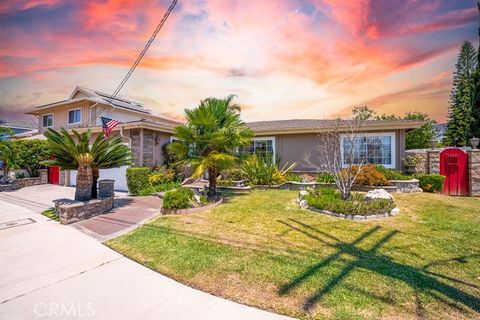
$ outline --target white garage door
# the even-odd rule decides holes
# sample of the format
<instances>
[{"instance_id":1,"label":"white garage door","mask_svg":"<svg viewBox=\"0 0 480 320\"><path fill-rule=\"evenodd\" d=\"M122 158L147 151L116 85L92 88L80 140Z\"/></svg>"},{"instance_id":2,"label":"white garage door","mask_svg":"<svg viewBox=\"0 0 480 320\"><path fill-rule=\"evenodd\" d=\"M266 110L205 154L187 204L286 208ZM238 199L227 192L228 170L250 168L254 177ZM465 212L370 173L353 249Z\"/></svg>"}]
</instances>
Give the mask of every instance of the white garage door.
<instances>
[{"instance_id":1,"label":"white garage door","mask_svg":"<svg viewBox=\"0 0 480 320\"><path fill-rule=\"evenodd\" d=\"M123 167L108 169L101 169L100 172L99 180L104 179L110 179L115 180L114 186L115 190L122 191L128 191L126 176L126 171L129 166L123 166ZM77 171L73 169L70 173L70 185L76 185L76 179Z\"/></svg>"}]
</instances>

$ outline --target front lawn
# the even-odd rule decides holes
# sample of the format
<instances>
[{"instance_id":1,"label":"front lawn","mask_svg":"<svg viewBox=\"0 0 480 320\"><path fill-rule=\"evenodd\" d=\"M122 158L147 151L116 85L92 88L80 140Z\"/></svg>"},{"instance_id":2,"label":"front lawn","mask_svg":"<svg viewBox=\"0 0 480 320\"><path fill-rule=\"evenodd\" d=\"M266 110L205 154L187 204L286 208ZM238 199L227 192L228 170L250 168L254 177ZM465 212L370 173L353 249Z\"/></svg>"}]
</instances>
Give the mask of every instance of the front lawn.
<instances>
[{"instance_id":1,"label":"front lawn","mask_svg":"<svg viewBox=\"0 0 480 320\"><path fill-rule=\"evenodd\" d=\"M295 202L298 192L273 190L259 191L246 195L231 197L220 207L198 214L175 216L163 216L128 234L107 242L110 247L154 270L194 287L239 302L291 316L338 319L410 319L415 318L440 319L480 319L480 200L476 198L458 198L432 194L396 194L395 199L400 210L400 215L382 220L355 222L331 217L307 210L300 210Z\"/></svg>"}]
</instances>

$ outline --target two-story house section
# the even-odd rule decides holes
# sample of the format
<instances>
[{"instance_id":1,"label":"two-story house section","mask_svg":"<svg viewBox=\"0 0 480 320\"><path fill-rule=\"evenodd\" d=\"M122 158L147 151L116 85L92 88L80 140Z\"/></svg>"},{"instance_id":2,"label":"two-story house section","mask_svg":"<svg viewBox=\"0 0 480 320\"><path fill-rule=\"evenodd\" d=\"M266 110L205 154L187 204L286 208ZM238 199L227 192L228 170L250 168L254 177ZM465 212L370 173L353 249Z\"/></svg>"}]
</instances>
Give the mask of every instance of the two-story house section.
<instances>
[{"instance_id":1,"label":"two-story house section","mask_svg":"<svg viewBox=\"0 0 480 320\"><path fill-rule=\"evenodd\" d=\"M112 135L120 135L125 143L129 144L135 156L135 165L152 167L156 164L162 164L164 160L164 155L162 151L162 146L171 141L174 128L182 123L162 116L154 115L144 104L134 101L119 97L110 100L110 95L98 91L77 86L67 99L39 106L29 113L38 117L38 129L40 133L50 128L57 130L64 128L68 130L74 129L80 132L90 129L93 133L92 140L102 131L102 117L122 122L113 129ZM125 174L126 167L100 171L100 179L116 179L115 186L117 190L127 190ZM76 171L60 173L59 183L63 185L75 185L76 179Z\"/></svg>"}]
</instances>

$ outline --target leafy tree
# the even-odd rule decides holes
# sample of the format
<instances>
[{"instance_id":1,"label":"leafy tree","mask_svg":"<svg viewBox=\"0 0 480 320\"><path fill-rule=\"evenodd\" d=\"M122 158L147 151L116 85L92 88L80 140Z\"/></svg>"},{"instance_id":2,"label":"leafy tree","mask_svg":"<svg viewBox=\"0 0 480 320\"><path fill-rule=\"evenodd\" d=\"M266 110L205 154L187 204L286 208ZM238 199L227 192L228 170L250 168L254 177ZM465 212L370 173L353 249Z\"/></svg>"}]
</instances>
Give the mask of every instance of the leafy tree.
<instances>
[{"instance_id":1,"label":"leafy tree","mask_svg":"<svg viewBox=\"0 0 480 320\"><path fill-rule=\"evenodd\" d=\"M408 112L403 117L392 114L388 115L388 114L377 115L377 112L366 106L360 106L352 109L352 113L355 120L361 121L370 120L408 120L423 121L426 123L419 128L406 133L406 149L410 149L425 148L429 147L429 141L437 136L437 134L433 126L436 122L429 117L426 113L418 112Z\"/></svg>"},{"instance_id":2,"label":"leafy tree","mask_svg":"<svg viewBox=\"0 0 480 320\"><path fill-rule=\"evenodd\" d=\"M3 127L0 126L0 139L12 136L14 133L14 132L11 128Z\"/></svg>"},{"instance_id":3,"label":"leafy tree","mask_svg":"<svg viewBox=\"0 0 480 320\"><path fill-rule=\"evenodd\" d=\"M13 147L18 159L18 166L28 172L29 176L36 176L36 170L42 167L42 162L48 159L49 154L48 149L48 145L47 141L43 140L36 139L34 140L18 140L12 141L12 147Z\"/></svg>"},{"instance_id":4,"label":"leafy tree","mask_svg":"<svg viewBox=\"0 0 480 320\"><path fill-rule=\"evenodd\" d=\"M416 149L425 148L429 147L430 140L436 138L437 134L433 126L436 122L430 118L426 113L418 112L408 112L402 119L407 120L424 121L425 124L418 128L414 130L407 132L406 137L406 149Z\"/></svg>"},{"instance_id":5,"label":"leafy tree","mask_svg":"<svg viewBox=\"0 0 480 320\"><path fill-rule=\"evenodd\" d=\"M473 77L474 81L474 90L473 99L474 99L472 107L472 126L470 130L472 137L480 137L480 25L478 29L479 43L479 48L477 51L477 68L475 69ZM477 2L477 8L479 12L479 18L480 16L480 2Z\"/></svg>"},{"instance_id":6,"label":"leafy tree","mask_svg":"<svg viewBox=\"0 0 480 320\"><path fill-rule=\"evenodd\" d=\"M68 170L78 170L77 175L77 186L75 196L75 200L85 201L97 197L97 183L99 176L99 169L112 168L131 164L132 155L129 147L122 143L121 137L117 136L105 139L103 133L98 135L90 147L91 134L90 130L80 134L76 130L72 130L73 137L63 128L58 132L50 128L44 133L48 140L50 155L56 159L46 162L50 165L58 165L61 169Z\"/></svg>"},{"instance_id":7,"label":"leafy tree","mask_svg":"<svg viewBox=\"0 0 480 320\"><path fill-rule=\"evenodd\" d=\"M249 144L253 135L252 130L247 127L240 117L240 107L232 103L233 95L223 99L209 98L200 102L199 106L194 109L189 109L185 110L187 121L185 125L175 127L175 134L179 140L171 143L169 147L180 159L179 163L192 165L194 170L192 177L198 178L206 171L208 172L209 184L208 197L211 199L217 197L217 177L222 170L231 167L237 158L237 153L239 148Z\"/></svg>"},{"instance_id":8,"label":"leafy tree","mask_svg":"<svg viewBox=\"0 0 480 320\"><path fill-rule=\"evenodd\" d=\"M11 141L0 141L0 159L3 163L3 182L8 182L10 170L19 168L18 167L18 158L15 152Z\"/></svg>"},{"instance_id":9,"label":"leafy tree","mask_svg":"<svg viewBox=\"0 0 480 320\"><path fill-rule=\"evenodd\" d=\"M456 65L456 71L454 72L453 85L450 96L449 120L443 143L446 145L458 145L463 146L468 145L474 123L472 114L475 94L475 75L478 64L476 51L470 42L466 41L462 46L458 57L458 61Z\"/></svg>"}]
</instances>

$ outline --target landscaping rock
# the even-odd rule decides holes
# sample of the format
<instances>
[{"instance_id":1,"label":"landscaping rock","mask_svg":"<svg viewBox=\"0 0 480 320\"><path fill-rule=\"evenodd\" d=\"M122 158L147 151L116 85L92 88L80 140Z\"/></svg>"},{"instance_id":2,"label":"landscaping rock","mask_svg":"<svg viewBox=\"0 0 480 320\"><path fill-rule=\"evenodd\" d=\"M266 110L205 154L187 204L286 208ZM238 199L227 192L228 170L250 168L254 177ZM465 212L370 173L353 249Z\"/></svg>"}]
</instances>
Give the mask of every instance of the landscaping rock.
<instances>
[{"instance_id":1,"label":"landscaping rock","mask_svg":"<svg viewBox=\"0 0 480 320\"><path fill-rule=\"evenodd\" d=\"M392 195L387 192L386 190L382 189L376 189L370 191L365 195L364 199L368 201L377 200L375 199L380 199L393 200L393 199Z\"/></svg>"},{"instance_id":2,"label":"landscaping rock","mask_svg":"<svg viewBox=\"0 0 480 320\"><path fill-rule=\"evenodd\" d=\"M391 210L390 215L392 216L396 216L400 211L400 209L399 208L395 208Z\"/></svg>"},{"instance_id":3,"label":"landscaping rock","mask_svg":"<svg viewBox=\"0 0 480 320\"><path fill-rule=\"evenodd\" d=\"M303 190L299 192L298 202L302 202L300 201L304 200L305 196L309 195L308 194L308 191Z\"/></svg>"},{"instance_id":4,"label":"landscaping rock","mask_svg":"<svg viewBox=\"0 0 480 320\"><path fill-rule=\"evenodd\" d=\"M308 207L308 202L305 200L301 200L299 204L300 206L300 208L305 209L309 208Z\"/></svg>"}]
</instances>

